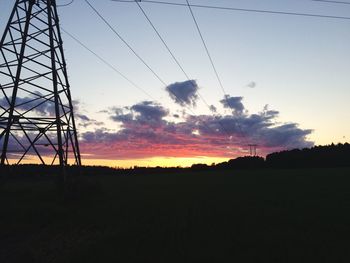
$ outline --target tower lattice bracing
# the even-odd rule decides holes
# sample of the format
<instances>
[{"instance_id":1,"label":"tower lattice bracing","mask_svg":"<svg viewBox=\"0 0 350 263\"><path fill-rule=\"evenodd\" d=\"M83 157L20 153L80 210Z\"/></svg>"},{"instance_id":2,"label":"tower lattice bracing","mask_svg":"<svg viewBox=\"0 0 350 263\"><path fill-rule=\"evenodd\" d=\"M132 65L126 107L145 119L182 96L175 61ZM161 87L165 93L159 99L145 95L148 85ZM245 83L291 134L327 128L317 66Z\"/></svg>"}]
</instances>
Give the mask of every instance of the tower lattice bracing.
<instances>
[{"instance_id":1,"label":"tower lattice bracing","mask_svg":"<svg viewBox=\"0 0 350 263\"><path fill-rule=\"evenodd\" d=\"M1 165L13 163L32 163L53 164L64 166L68 164L80 165L81 161L76 129L73 112L73 106L70 91L59 23L59 19L55 0L16 0L10 18L0 42L0 133Z\"/></svg>"}]
</instances>

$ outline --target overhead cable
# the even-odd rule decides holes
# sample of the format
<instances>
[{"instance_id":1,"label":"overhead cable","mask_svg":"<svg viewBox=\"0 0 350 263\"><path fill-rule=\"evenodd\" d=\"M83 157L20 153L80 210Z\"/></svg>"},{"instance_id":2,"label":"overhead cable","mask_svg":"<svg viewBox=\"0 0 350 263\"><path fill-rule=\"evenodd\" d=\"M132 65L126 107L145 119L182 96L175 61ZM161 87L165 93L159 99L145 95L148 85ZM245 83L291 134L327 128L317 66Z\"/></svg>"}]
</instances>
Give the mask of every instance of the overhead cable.
<instances>
[{"instance_id":1,"label":"overhead cable","mask_svg":"<svg viewBox=\"0 0 350 263\"><path fill-rule=\"evenodd\" d=\"M346 16L328 15L308 13L281 11L261 9L238 8L234 7L230 7L218 6L208 5L190 4L190 6L196 8L211 9L231 11L244 12L248 12L264 14L269 14L284 15L304 17L323 18L327 19L350 20L350 17ZM184 3L180 3L161 1L146 0L142 0L141 3L145 3L154 4L164 5L179 6L188 7L188 5ZM124 0L110 0L112 1L117 2L132 3L136 1ZM342 3L346 4L349 2L344 2ZM337 1L335 2L339 2L341 1Z\"/></svg>"},{"instance_id":2,"label":"overhead cable","mask_svg":"<svg viewBox=\"0 0 350 263\"><path fill-rule=\"evenodd\" d=\"M146 95L152 99L155 100L150 94L134 82L124 74L120 71L114 66L107 61L81 41L76 37L61 27L61 30L76 42L81 46L92 54L103 63L113 70L115 72L118 74L133 86L138 89Z\"/></svg>"},{"instance_id":3,"label":"overhead cable","mask_svg":"<svg viewBox=\"0 0 350 263\"><path fill-rule=\"evenodd\" d=\"M211 64L212 67L217 79L220 86L225 96L227 94L225 90L219 75L208 48L203 36L203 35L196 19L190 4L188 0L186 0L190 13L195 25L204 47Z\"/></svg>"},{"instance_id":4,"label":"overhead cable","mask_svg":"<svg viewBox=\"0 0 350 263\"><path fill-rule=\"evenodd\" d=\"M117 31L102 15L88 0L85 0L85 1L90 7L110 29L131 51L152 73L164 86L168 86L167 85L165 82L150 66L135 50L121 35L121 34L117 32Z\"/></svg>"},{"instance_id":5,"label":"overhead cable","mask_svg":"<svg viewBox=\"0 0 350 263\"><path fill-rule=\"evenodd\" d=\"M310 1L319 2L327 3L336 4L345 4L350 5L350 2L340 1L323 0L312 0Z\"/></svg>"},{"instance_id":6,"label":"overhead cable","mask_svg":"<svg viewBox=\"0 0 350 263\"><path fill-rule=\"evenodd\" d=\"M158 30L153 23L150 18L142 7L137 0L136 2L139 8L157 35L175 62L183 73L187 79L187 80L191 81L191 79L184 69L180 62L179 61L171 50L166 42L159 32ZM210 106L206 101L202 95L198 92L198 94L200 98L206 105L206 106L210 108Z\"/></svg>"},{"instance_id":7,"label":"overhead cable","mask_svg":"<svg viewBox=\"0 0 350 263\"><path fill-rule=\"evenodd\" d=\"M189 82L194 86L194 85L188 74L186 72L183 67L173 53L166 42L157 29L153 23L150 18L142 7L139 3L138 1L135 1L143 14L161 41L171 56L183 73ZM204 98L198 90L197 93L199 97L208 108L211 112L211 107ZM228 136L229 136L229 134L224 126L219 122L220 125Z\"/></svg>"}]
</instances>

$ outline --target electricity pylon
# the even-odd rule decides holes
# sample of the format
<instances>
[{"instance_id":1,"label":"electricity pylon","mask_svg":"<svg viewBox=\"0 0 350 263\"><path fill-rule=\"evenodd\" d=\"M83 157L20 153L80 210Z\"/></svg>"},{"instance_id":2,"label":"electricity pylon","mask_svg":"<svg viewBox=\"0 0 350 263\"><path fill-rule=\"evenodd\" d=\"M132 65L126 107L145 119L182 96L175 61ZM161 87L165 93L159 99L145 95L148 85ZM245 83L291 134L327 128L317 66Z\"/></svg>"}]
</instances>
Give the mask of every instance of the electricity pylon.
<instances>
[{"instance_id":1,"label":"electricity pylon","mask_svg":"<svg viewBox=\"0 0 350 263\"><path fill-rule=\"evenodd\" d=\"M257 146L259 145L255 144L249 144L248 147L249 145L250 155L251 156L257 156Z\"/></svg>"},{"instance_id":2,"label":"electricity pylon","mask_svg":"<svg viewBox=\"0 0 350 263\"><path fill-rule=\"evenodd\" d=\"M0 41L0 131L1 165L27 163L38 163L65 166L69 164L81 165L81 160L73 111L73 104L70 91L57 10L56 0L16 0L11 14L3 35Z\"/></svg>"}]
</instances>

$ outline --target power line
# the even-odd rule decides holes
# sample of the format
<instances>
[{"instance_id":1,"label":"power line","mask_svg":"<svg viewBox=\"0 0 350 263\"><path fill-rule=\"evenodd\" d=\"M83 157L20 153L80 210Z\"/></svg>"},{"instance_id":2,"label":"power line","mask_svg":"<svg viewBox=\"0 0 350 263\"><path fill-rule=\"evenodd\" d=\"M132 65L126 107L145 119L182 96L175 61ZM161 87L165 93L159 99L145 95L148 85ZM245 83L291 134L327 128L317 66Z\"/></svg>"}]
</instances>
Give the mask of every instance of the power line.
<instances>
[{"instance_id":1,"label":"power line","mask_svg":"<svg viewBox=\"0 0 350 263\"><path fill-rule=\"evenodd\" d=\"M156 101L157 100L135 83L122 73L115 67L90 48L76 37L63 28L61 26L61 30L65 33L85 49L95 56L97 58L103 63L106 65L126 80L133 86L138 89L154 101ZM205 120L203 120L201 116L198 116L199 120L209 129L212 130L214 129L210 126L208 124ZM181 98L175 93L171 91L170 91L177 99L184 102L185 101ZM97 10L93 8L87 0L86 1L97 13L100 17L102 19L106 22L107 22L97 11ZM196 115L193 110L189 107L185 107L194 115ZM132 47L124 41L122 41L126 44L130 47ZM220 126L222 126L223 125L219 122ZM165 40L163 44L166 44ZM188 77L187 73L185 75ZM70 3L71 4L74 0ZM165 82L164 85L166 86ZM185 70L184 73L186 73ZM134 52L133 53L136 55ZM225 131L224 127L223 128Z\"/></svg>"},{"instance_id":2,"label":"power line","mask_svg":"<svg viewBox=\"0 0 350 263\"><path fill-rule=\"evenodd\" d=\"M133 53L145 66L149 69L164 86L168 86L167 85L159 76L142 58L131 46L111 25L102 15L102 14L97 11L98 10L94 8L88 0L85 0L85 1L92 9L104 22L118 37ZM184 102L185 104L185 101L175 93L170 90L169 90L178 100ZM200 119L205 126L210 129L212 129L204 120ZM193 110L189 107L185 107L194 115L196 115ZM107 64L109 64L108 61Z\"/></svg>"},{"instance_id":3,"label":"power line","mask_svg":"<svg viewBox=\"0 0 350 263\"><path fill-rule=\"evenodd\" d=\"M293 16L308 17L319 18L334 19L343 20L350 20L350 17L345 16L327 15L307 13L292 12L280 11L268 10L243 8L229 7L218 6L206 5L190 4L190 7L209 9L224 10L228 11L247 12L266 14L286 15ZM141 1L141 3L145 3L165 5L178 6L183 6L188 7L188 5L183 3L178 3L161 1L143 0ZM132 3L136 1L124 0L110 0L112 1L117 2ZM347 4L347 1L342 3ZM335 1L338 2L342 2L340 1Z\"/></svg>"},{"instance_id":4,"label":"power line","mask_svg":"<svg viewBox=\"0 0 350 263\"><path fill-rule=\"evenodd\" d=\"M214 63L211 55L210 54L209 50L205 41L202 33L200 28L193 11L189 2L189 0L186 0L186 2L192 18L194 22L201 39L203 45L206 51L208 57L212 66L212 67L217 79L222 91L223 91L224 96L224 100L226 100L227 106L231 108L231 110L234 110L228 100L228 96L225 90L219 75ZM243 134L242 127L238 126L241 131L242 135ZM243 139L246 140L245 136Z\"/></svg>"},{"instance_id":5,"label":"power line","mask_svg":"<svg viewBox=\"0 0 350 263\"><path fill-rule=\"evenodd\" d=\"M192 83L191 79L184 69L180 62L179 61L171 50L166 42L153 23L145 11L139 3L138 1L135 1L141 11L157 35L175 62L188 80ZM202 95L198 92L198 94L200 98L209 109L210 109L210 106L206 101Z\"/></svg>"},{"instance_id":6,"label":"power line","mask_svg":"<svg viewBox=\"0 0 350 263\"><path fill-rule=\"evenodd\" d=\"M84 0L92 9L103 21L118 37L134 54L156 77L164 86L168 86L167 85L159 76L145 61L131 46L112 26L102 15L96 8L94 8L88 0ZM190 80L188 76L181 65L173 54L170 49L153 24L146 14L145 11L144 13L154 29L157 33L161 40L173 57L183 71L187 78ZM170 90L169 90L178 100L184 102L186 105L186 102L175 93ZM187 106L187 108L191 113L195 115L195 114L191 108ZM203 120L202 122L206 124ZM208 104L207 105L210 107Z\"/></svg>"},{"instance_id":7,"label":"power line","mask_svg":"<svg viewBox=\"0 0 350 263\"><path fill-rule=\"evenodd\" d=\"M107 61L94 51L81 41L75 36L63 28L61 26L61 30L65 33L80 45L85 49L95 56L99 60L110 68L126 80L133 86L138 89L150 98L155 101L157 100L142 88L139 86L124 74L120 71L114 66ZM177 97L180 101L182 99L178 97ZM176 94L173 95L176 96Z\"/></svg>"},{"instance_id":8,"label":"power line","mask_svg":"<svg viewBox=\"0 0 350 263\"><path fill-rule=\"evenodd\" d=\"M227 94L225 90L219 75L208 48L198 23L192 9L190 4L188 0L186 0L188 8L190 12L192 18L197 30L200 37L203 45L212 67L216 77L218 81L219 85L222 90L224 94L224 98L226 98L226 94ZM230 106L229 102L228 105Z\"/></svg>"},{"instance_id":9,"label":"power line","mask_svg":"<svg viewBox=\"0 0 350 263\"><path fill-rule=\"evenodd\" d=\"M58 7L65 7L70 5L73 4L74 0L71 0L71 1L65 4L62 4L56 6Z\"/></svg>"},{"instance_id":10,"label":"power line","mask_svg":"<svg viewBox=\"0 0 350 263\"><path fill-rule=\"evenodd\" d=\"M125 75L122 73L114 66L108 62L98 54L83 43L76 37L61 27L61 30L76 42L81 46L92 54L97 58L103 63L113 70L115 72L118 74L133 86L139 90L152 99L155 100L149 93L135 83Z\"/></svg>"},{"instance_id":11,"label":"power line","mask_svg":"<svg viewBox=\"0 0 350 263\"><path fill-rule=\"evenodd\" d=\"M145 61L131 46L113 27L111 25L102 15L96 8L94 8L88 0L85 0L85 1L91 8L102 20L118 37L132 52L145 66L149 69L164 86L168 86L167 85L159 76ZM179 99L179 100L184 101L174 93L172 94Z\"/></svg>"},{"instance_id":12,"label":"power line","mask_svg":"<svg viewBox=\"0 0 350 263\"><path fill-rule=\"evenodd\" d=\"M203 45L206 51L207 55L209 59L214 72L217 79L220 87L224 94L224 99L228 102L226 95L227 94L222 83L221 79L219 75L208 48L198 23L192 9L190 4L188 0L186 0L188 8L190 12L192 18L196 27L200 37ZM220 124L220 125L228 135L230 135L229 134L224 126ZM230 103L227 103L231 109Z\"/></svg>"},{"instance_id":13,"label":"power line","mask_svg":"<svg viewBox=\"0 0 350 263\"><path fill-rule=\"evenodd\" d=\"M323 0L312 0L310 1L319 2L329 3L336 4L345 4L350 5L350 2L340 1Z\"/></svg>"},{"instance_id":14,"label":"power line","mask_svg":"<svg viewBox=\"0 0 350 263\"><path fill-rule=\"evenodd\" d=\"M203 36L200 28L194 14L190 4L188 0L186 0L187 4L188 7L198 32L209 59L219 84L225 96L227 94L225 90L223 85L216 68L212 58L210 54L209 50Z\"/></svg>"},{"instance_id":15,"label":"power line","mask_svg":"<svg viewBox=\"0 0 350 263\"><path fill-rule=\"evenodd\" d=\"M136 88L143 92L146 95L154 101L156 101L157 100L143 89L136 84L112 65L98 54L82 42L76 37L61 27L61 30L65 33L80 45L85 49L95 56L97 58L103 63L106 65L121 76L126 80L132 85ZM204 120L200 119L200 120L207 128L212 129ZM182 101L184 101L174 93L172 92L173 95L178 99ZM187 107L193 115L197 115L193 112L193 110L188 107Z\"/></svg>"},{"instance_id":16,"label":"power line","mask_svg":"<svg viewBox=\"0 0 350 263\"><path fill-rule=\"evenodd\" d=\"M207 5L189 4L187 0L187 4L181 3L168 2L164 1L141 0L137 1L137 2L153 4L166 5L176 6L189 7L189 8L193 7L198 8L209 9L229 11L244 12L248 12L260 14L272 14L277 15L296 16L301 17L318 18L331 19L346 20L350 20L350 17L343 16L329 15L316 14L308 13L293 12L279 11L271 10L253 9L243 8L229 7L217 6ZM341 1L319 0L312 0L310 1L329 2L335 3L350 4L347 2ZM136 1L124 0L112 0L110 1L119 2L132 3ZM228 103L229 107L231 105ZM239 127L240 129L243 127ZM193 13L193 11L190 12Z\"/></svg>"},{"instance_id":17,"label":"power line","mask_svg":"<svg viewBox=\"0 0 350 263\"><path fill-rule=\"evenodd\" d=\"M80 45L85 49L95 56L97 58L103 63L106 65L121 76L126 80L132 85L136 88L143 92L146 95L154 101L156 101L156 99L139 86L122 73L111 64L90 48L82 42L76 37L64 29L62 27L61 30L65 33ZM181 98L176 95L177 94L171 93L179 99L183 101ZM191 113L195 115L195 114L190 108ZM202 122L204 122L203 119Z\"/></svg>"},{"instance_id":18,"label":"power line","mask_svg":"<svg viewBox=\"0 0 350 263\"><path fill-rule=\"evenodd\" d=\"M186 72L183 67L175 56L174 54L169 47L166 42L157 29L145 11L139 3L138 1L135 1L141 11L161 41L171 56L183 73L189 82L194 86L194 85L188 74ZM197 93L199 97L208 108L211 112L211 108L210 106L198 90ZM227 135L228 136L230 136L225 127L219 122L219 123L223 130Z\"/></svg>"},{"instance_id":19,"label":"power line","mask_svg":"<svg viewBox=\"0 0 350 263\"><path fill-rule=\"evenodd\" d=\"M94 8L88 0L84 0L103 21L118 37L122 42L127 45L127 46L139 59L164 85L164 86L168 86L167 85L153 70L130 45L121 36L101 14ZM145 12L143 12L147 17L152 26L156 31L158 36L176 61L183 71L188 79L189 79L188 75L186 73L183 69L183 68L174 55L171 51L169 47L156 29L152 22L151 21L148 17ZM209 56L215 72L221 87L225 95L225 91L222 84L212 59L204 41L204 39L200 33L201 36L204 44L206 48L208 56ZM213 131L213 128L207 124L208 123L204 120L199 116L198 116L200 121L208 128ZM184 102L185 104L186 105L185 101L175 93L173 91L169 90L178 100ZM226 129L220 122L218 122L221 127L222 127L224 132L229 136L229 134ZM192 109L190 107L186 106L186 107L193 115L196 115ZM199 26L198 26L197 22L196 22L199 32L200 32ZM210 108L210 106L205 102L208 107ZM194 20L195 20L194 14L193 16ZM202 100L205 101L203 98L202 96ZM138 1L135 2L138 4ZM191 9L190 5L189 8Z\"/></svg>"},{"instance_id":20,"label":"power line","mask_svg":"<svg viewBox=\"0 0 350 263\"><path fill-rule=\"evenodd\" d=\"M88 0L85 0L85 1L90 7L100 18L110 29L131 51L153 74L164 86L168 86L167 85L160 77L149 65L135 50L116 30L101 14Z\"/></svg>"},{"instance_id":21,"label":"power line","mask_svg":"<svg viewBox=\"0 0 350 263\"><path fill-rule=\"evenodd\" d=\"M94 51L81 41L75 36L74 35L70 33L61 26L61 31L62 31L75 41L77 43L85 49L92 54L99 60L104 64L106 65L123 78L133 86L137 89L144 93L147 96L153 100L156 100L150 94L134 82L124 74L120 71L114 66L107 61ZM72 4L75 1L73 0L69 3L64 5L64 6ZM37 10L37 8L34 9Z\"/></svg>"},{"instance_id":22,"label":"power line","mask_svg":"<svg viewBox=\"0 0 350 263\"><path fill-rule=\"evenodd\" d=\"M185 71L184 69L178 60L175 56L173 52L172 52L167 44L163 38L160 34L159 32L142 7L139 3L140 2L136 1L135 2L138 6L141 11L157 35L158 37L161 41L171 56L188 80L189 79L190 79L188 75Z\"/></svg>"}]
</instances>

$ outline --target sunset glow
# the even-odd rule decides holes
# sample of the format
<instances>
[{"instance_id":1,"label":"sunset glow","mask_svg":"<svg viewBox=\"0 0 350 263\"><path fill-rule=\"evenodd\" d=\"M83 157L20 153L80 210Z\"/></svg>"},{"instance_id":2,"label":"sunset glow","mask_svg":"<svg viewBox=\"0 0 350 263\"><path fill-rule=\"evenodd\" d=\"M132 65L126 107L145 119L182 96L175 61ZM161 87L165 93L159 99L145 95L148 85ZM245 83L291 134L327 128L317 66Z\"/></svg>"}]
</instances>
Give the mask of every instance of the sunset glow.
<instances>
[{"instance_id":1,"label":"sunset glow","mask_svg":"<svg viewBox=\"0 0 350 263\"><path fill-rule=\"evenodd\" d=\"M189 166L194 163L215 163L250 154L248 145L256 145L258 155L265 156L271 152L296 148L307 148L317 145L347 142L350 136L348 101L350 97L348 46L350 36L347 21L309 16L284 16L276 14L254 13L214 9L193 8L194 15L202 32L202 39L187 6L154 5L144 2L139 3L153 23L153 28L135 3L123 3L108 1L74 1L68 6L59 8L68 73L83 164L119 167L146 166ZM296 12L322 14L328 12L342 17L348 13L338 5L329 6L291 1L282 2L274 1L264 3L254 0L234 2L237 7L251 9L259 7L269 10L282 9L288 13ZM4 29L13 4L11 0L1 3L0 32ZM23 95L17 94L18 112L24 112L32 107L31 103L24 104L20 102L34 100L36 92ZM47 104L33 110L34 116L54 117L54 106ZM34 149L30 149L22 163L41 163L34 155ZM25 139L24 135L8 146L15 153ZM8 98L0 96L0 105L9 104ZM232 1L222 0L222 6L232 6ZM35 138L36 134L30 132L29 137ZM206 0L199 4L213 4ZM179 0L172 0L176 3L184 3ZM14 162L9 155L10 164Z\"/></svg>"}]
</instances>

